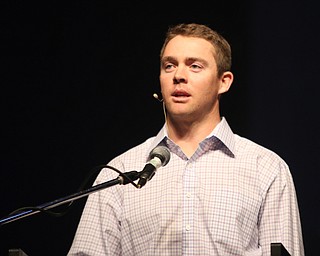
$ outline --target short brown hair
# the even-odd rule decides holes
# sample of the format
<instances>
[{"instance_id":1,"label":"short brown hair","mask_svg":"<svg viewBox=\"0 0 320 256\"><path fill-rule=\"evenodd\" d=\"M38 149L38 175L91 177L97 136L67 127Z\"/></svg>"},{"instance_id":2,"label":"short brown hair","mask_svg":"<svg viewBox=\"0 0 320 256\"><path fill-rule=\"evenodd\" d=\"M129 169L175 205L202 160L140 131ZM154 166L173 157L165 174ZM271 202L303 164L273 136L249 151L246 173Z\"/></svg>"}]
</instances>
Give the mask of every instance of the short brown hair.
<instances>
[{"instance_id":1,"label":"short brown hair","mask_svg":"<svg viewBox=\"0 0 320 256\"><path fill-rule=\"evenodd\" d=\"M161 49L160 54L160 59L162 58L164 50L170 40L179 35L189 37L196 37L205 39L213 45L215 50L215 59L217 64L217 68L218 76L220 76L225 72L231 70L231 48L227 40L223 37L217 32L205 25L193 23L187 24L182 23L171 27L170 26L166 34L165 40Z\"/></svg>"}]
</instances>

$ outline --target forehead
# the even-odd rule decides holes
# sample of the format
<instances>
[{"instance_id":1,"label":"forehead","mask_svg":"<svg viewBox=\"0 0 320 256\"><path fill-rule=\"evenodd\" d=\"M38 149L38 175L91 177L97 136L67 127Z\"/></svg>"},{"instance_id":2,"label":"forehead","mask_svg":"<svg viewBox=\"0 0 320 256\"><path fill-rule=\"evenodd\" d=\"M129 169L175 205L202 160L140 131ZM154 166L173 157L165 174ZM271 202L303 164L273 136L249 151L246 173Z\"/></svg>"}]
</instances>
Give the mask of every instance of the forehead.
<instances>
[{"instance_id":1,"label":"forehead","mask_svg":"<svg viewBox=\"0 0 320 256\"><path fill-rule=\"evenodd\" d=\"M202 38L192 37L187 37L178 35L169 41L165 48L163 53L163 57L167 56L184 57L194 57L209 58L213 58L214 56L215 50L212 44L208 41Z\"/></svg>"}]
</instances>

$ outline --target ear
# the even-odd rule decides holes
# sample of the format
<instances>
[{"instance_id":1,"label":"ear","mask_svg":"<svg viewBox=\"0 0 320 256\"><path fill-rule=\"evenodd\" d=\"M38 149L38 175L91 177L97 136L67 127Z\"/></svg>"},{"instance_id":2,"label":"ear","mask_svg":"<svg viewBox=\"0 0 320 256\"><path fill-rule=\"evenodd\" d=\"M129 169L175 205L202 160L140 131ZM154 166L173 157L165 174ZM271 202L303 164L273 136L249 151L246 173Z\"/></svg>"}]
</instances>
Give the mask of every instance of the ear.
<instances>
[{"instance_id":1,"label":"ear","mask_svg":"<svg viewBox=\"0 0 320 256\"><path fill-rule=\"evenodd\" d=\"M220 79L220 85L219 89L218 94L222 94L228 91L230 88L233 81L233 73L229 71L223 73Z\"/></svg>"}]
</instances>

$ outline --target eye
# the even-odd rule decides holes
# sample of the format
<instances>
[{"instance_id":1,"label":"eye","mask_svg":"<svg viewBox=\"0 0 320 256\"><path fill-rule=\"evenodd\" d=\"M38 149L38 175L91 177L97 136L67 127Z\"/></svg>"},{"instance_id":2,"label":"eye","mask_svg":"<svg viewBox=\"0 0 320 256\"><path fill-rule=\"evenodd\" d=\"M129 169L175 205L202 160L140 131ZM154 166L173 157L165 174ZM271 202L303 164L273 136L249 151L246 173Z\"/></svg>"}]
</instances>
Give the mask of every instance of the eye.
<instances>
[{"instance_id":1,"label":"eye","mask_svg":"<svg viewBox=\"0 0 320 256\"><path fill-rule=\"evenodd\" d=\"M191 65L190 64L190 69L192 69L192 70L197 72L202 70L202 66L198 64L194 63Z\"/></svg>"},{"instance_id":2,"label":"eye","mask_svg":"<svg viewBox=\"0 0 320 256\"><path fill-rule=\"evenodd\" d=\"M174 64L170 63L166 63L162 65L164 66L163 67L165 71L169 72L173 70L175 66Z\"/></svg>"}]
</instances>

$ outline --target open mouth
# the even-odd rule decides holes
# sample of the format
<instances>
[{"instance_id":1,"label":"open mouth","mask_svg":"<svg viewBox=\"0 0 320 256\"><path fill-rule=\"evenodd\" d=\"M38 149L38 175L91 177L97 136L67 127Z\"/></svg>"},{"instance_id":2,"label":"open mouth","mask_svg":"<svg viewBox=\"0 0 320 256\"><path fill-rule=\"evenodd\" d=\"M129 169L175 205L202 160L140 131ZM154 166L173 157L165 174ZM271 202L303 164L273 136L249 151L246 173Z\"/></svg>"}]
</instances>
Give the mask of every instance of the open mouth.
<instances>
[{"instance_id":1,"label":"open mouth","mask_svg":"<svg viewBox=\"0 0 320 256\"><path fill-rule=\"evenodd\" d=\"M178 103L184 103L188 102L188 101L191 96L190 94L185 91L180 90L176 90L172 95L172 98L173 102Z\"/></svg>"},{"instance_id":2,"label":"open mouth","mask_svg":"<svg viewBox=\"0 0 320 256\"><path fill-rule=\"evenodd\" d=\"M184 91L180 90L176 90L172 95L174 97L181 98L185 98L190 96L190 94Z\"/></svg>"}]
</instances>

